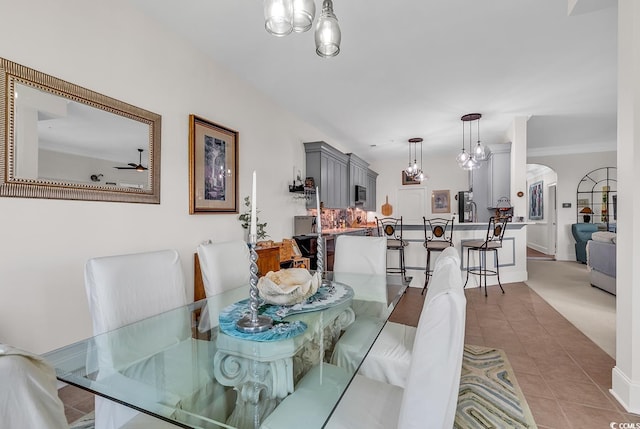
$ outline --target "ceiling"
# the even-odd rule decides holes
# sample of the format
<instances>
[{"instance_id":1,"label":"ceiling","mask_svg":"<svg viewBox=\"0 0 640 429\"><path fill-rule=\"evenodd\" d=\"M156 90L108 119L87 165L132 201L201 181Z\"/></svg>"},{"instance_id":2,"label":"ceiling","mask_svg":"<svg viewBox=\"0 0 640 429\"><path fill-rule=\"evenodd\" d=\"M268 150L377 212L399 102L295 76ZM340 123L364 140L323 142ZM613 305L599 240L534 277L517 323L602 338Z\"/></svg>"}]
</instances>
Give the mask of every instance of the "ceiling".
<instances>
[{"instance_id":1,"label":"ceiling","mask_svg":"<svg viewBox=\"0 0 640 429\"><path fill-rule=\"evenodd\" d=\"M508 143L508 132L515 116L528 116L528 155L540 155L611 150L616 149L617 57L617 0L396 0L392 3L367 0L334 0L334 9L342 31L341 53L335 58L325 59L316 56L313 31L277 38L265 33L261 0L131 0L142 11L193 43L196 47L273 100L331 137L336 145L345 147L371 162L408 153L408 138L423 137L425 154L455 154L462 146L462 114L481 112L480 137L484 144ZM321 0L316 0L316 21L321 8Z\"/></svg>"}]
</instances>

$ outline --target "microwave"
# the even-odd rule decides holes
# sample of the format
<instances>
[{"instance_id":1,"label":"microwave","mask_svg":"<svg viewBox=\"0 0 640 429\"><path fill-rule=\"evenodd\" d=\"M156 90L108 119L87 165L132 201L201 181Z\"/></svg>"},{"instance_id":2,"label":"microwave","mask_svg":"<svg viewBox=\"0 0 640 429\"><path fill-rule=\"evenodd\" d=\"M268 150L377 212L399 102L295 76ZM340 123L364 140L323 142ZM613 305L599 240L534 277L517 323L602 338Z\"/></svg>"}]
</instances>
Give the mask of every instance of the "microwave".
<instances>
[{"instance_id":1,"label":"microwave","mask_svg":"<svg viewBox=\"0 0 640 429\"><path fill-rule=\"evenodd\" d=\"M356 185L355 188L355 202L358 203L366 203L367 197L367 191L366 187L358 185Z\"/></svg>"}]
</instances>

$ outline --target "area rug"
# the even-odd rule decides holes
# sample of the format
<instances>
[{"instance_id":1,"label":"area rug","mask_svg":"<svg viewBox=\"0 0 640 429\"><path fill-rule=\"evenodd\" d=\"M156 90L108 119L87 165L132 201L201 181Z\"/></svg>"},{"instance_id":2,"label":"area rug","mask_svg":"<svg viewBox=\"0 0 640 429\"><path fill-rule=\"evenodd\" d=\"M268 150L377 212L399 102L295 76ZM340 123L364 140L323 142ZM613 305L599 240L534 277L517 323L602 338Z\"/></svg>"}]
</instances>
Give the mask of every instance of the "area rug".
<instances>
[{"instance_id":1,"label":"area rug","mask_svg":"<svg viewBox=\"0 0 640 429\"><path fill-rule=\"evenodd\" d=\"M516 380L514 372L504 352L499 349L469 345L465 345L457 411L455 420L454 428L465 429L488 428L537 428L529 407Z\"/></svg>"}]
</instances>

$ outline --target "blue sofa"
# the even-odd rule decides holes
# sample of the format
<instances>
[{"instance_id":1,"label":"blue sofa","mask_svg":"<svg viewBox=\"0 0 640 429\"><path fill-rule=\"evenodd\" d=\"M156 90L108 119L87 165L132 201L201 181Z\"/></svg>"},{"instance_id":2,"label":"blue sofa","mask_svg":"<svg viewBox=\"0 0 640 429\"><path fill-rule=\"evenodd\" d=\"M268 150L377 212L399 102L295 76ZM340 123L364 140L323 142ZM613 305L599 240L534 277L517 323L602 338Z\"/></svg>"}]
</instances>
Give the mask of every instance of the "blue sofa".
<instances>
[{"instance_id":1,"label":"blue sofa","mask_svg":"<svg viewBox=\"0 0 640 429\"><path fill-rule=\"evenodd\" d=\"M586 244L590 240L593 233L594 232L598 231L598 227L596 224L588 223L579 223L573 224L571 228L573 236L576 241L575 246L576 260L581 263L585 264L587 263Z\"/></svg>"}]
</instances>

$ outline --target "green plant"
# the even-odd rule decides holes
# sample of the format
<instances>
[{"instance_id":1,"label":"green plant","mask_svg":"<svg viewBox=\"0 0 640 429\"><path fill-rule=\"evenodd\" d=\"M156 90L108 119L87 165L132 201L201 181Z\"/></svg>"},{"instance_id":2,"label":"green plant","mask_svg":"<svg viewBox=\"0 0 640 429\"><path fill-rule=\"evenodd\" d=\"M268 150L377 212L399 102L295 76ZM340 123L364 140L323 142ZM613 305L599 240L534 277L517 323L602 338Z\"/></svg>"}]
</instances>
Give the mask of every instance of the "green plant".
<instances>
[{"instance_id":1,"label":"green plant","mask_svg":"<svg viewBox=\"0 0 640 429\"><path fill-rule=\"evenodd\" d=\"M248 229L251 222L251 204L250 197L246 196L244 199L244 204L246 208L246 211L238 216L238 220L242 221L241 225L244 229ZM259 218L258 216L259 210L256 210L256 234L258 240L263 240L269 236L266 231L267 222L261 223L259 222Z\"/></svg>"}]
</instances>

